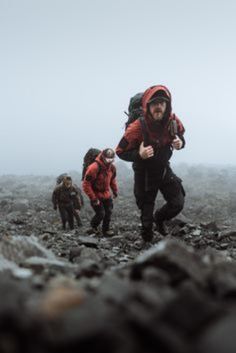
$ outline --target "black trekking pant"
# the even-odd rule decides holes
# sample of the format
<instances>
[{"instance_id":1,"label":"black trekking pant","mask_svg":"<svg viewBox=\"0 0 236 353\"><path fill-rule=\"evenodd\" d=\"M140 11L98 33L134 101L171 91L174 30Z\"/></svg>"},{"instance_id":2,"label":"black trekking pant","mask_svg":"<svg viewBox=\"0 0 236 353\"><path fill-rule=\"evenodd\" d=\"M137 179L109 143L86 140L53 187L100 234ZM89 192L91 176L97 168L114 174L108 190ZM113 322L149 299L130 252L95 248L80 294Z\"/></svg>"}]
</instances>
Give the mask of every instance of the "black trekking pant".
<instances>
[{"instance_id":1,"label":"black trekking pant","mask_svg":"<svg viewBox=\"0 0 236 353\"><path fill-rule=\"evenodd\" d=\"M91 221L91 226L94 228L98 227L102 221L102 231L104 232L109 230L110 223L113 207L113 202L111 198L107 199L104 199L100 200L100 204L96 206L92 205L93 210L94 208L95 214Z\"/></svg>"},{"instance_id":2,"label":"black trekking pant","mask_svg":"<svg viewBox=\"0 0 236 353\"><path fill-rule=\"evenodd\" d=\"M67 228L66 227L66 222L70 223L69 224L70 229L74 229L74 214L73 205L71 204L62 204L64 205L59 205L59 210L62 223L63 229Z\"/></svg>"},{"instance_id":3,"label":"black trekking pant","mask_svg":"<svg viewBox=\"0 0 236 353\"><path fill-rule=\"evenodd\" d=\"M182 211L184 204L185 192L183 188L181 179L176 176L173 172L169 166L164 171L163 177L159 178L160 179L156 178L157 182L155 183L152 175L149 179L147 172L143 171L135 171L134 179L134 192L136 200L137 205L141 212L141 220L143 229L151 230L153 225L153 220L160 221L168 220L174 217ZM165 205L155 212L154 217L153 217L155 202L157 195L158 191L161 192L166 202Z\"/></svg>"}]
</instances>

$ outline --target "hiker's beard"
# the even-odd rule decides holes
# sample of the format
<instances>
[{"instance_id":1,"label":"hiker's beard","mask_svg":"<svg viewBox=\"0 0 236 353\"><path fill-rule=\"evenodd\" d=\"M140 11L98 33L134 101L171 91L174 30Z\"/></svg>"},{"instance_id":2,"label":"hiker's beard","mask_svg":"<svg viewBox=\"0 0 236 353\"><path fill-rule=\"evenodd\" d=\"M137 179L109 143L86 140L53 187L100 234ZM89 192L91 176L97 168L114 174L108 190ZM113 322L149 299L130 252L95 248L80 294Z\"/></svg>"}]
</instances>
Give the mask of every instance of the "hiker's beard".
<instances>
[{"instance_id":1,"label":"hiker's beard","mask_svg":"<svg viewBox=\"0 0 236 353\"><path fill-rule=\"evenodd\" d=\"M153 120L156 121L161 121L163 119L165 112L164 110L164 112L161 110L155 110L151 115Z\"/></svg>"}]
</instances>

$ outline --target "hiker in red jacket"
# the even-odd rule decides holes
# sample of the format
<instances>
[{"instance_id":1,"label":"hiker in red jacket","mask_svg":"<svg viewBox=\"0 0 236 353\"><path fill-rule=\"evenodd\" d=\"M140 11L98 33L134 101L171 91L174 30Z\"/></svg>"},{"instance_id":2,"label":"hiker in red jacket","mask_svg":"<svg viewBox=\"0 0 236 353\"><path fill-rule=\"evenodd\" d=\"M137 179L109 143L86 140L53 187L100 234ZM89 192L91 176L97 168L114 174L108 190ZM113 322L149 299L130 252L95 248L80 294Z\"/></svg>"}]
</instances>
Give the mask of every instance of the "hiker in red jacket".
<instances>
[{"instance_id":1,"label":"hiker in red jacket","mask_svg":"<svg viewBox=\"0 0 236 353\"><path fill-rule=\"evenodd\" d=\"M110 223L112 212L113 206L112 193L114 198L116 198L118 194L118 191L116 179L116 169L113 163L115 156L115 152L109 148L102 151L91 165L89 165L85 173L83 181L83 189L89 198L93 209L95 212L95 214L91 221L91 225L92 229L88 231L91 234L99 234L98 226L102 221L102 233L106 236L110 236L115 233L110 229Z\"/></svg>"},{"instance_id":2,"label":"hiker in red jacket","mask_svg":"<svg viewBox=\"0 0 236 353\"><path fill-rule=\"evenodd\" d=\"M171 100L171 95L169 91L165 86L157 85L149 88L142 94L142 117L138 118L128 126L116 150L117 155L123 160L133 162L134 176L134 192L137 205L141 212L141 218L142 226L141 235L145 241L151 241L153 234L153 220L155 223L158 231L163 235L167 235L168 231L164 222L174 217L183 209L185 192L182 186L181 179L176 176L170 168L169 161L172 155L174 149L179 150L183 148L185 144L185 140L183 136L185 130L180 120L172 113ZM159 189L167 203L153 214L155 201Z\"/></svg>"}]
</instances>

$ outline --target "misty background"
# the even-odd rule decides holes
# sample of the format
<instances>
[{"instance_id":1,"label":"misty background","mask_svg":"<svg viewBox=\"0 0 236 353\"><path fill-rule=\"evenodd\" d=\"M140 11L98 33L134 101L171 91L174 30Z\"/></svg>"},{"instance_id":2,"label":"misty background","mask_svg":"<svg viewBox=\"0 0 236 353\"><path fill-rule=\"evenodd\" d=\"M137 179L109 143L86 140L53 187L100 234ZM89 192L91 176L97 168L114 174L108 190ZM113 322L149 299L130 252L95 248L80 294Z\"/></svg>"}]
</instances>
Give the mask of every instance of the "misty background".
<instances>
[{"instance_id":1,"label":"misty background","mask_svg":"<svg viewBox=\"0 0 236 353\"><path fill-rule=\"evenodd\" d=\"M83 156L89 147L105 148L116 147L123 133L126 117L123 113L127 108L131 96L155 84L164 84L171 90L173 101L173 110L186 127L186 148L175 153L171 160L175 163L236 165L235 117L236 43L235 39L236 25L235 19L236 5L234 1L217 1L209 0L194 2L186 1L132 0L0 0L0 43L1 47L0 84L1 103L0 108L1 123L0 134L0 174L54 174L72 170L80 170Z\"/></svg>"}]
</instances>

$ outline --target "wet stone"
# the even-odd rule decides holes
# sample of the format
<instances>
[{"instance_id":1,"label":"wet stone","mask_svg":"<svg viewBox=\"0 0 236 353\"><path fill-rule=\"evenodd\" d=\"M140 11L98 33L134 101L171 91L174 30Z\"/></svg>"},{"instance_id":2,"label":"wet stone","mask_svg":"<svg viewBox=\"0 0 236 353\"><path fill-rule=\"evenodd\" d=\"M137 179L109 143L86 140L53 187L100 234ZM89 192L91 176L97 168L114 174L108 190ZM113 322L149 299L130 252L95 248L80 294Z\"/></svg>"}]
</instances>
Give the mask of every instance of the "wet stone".
<instances>
[{"instance_id":1,"label":"wet stone","mask_svg":"<svg viewBox=\"0 0 236 353\"><path fill-rule=\"evenodd\" d=\"M22 267L29 268L33 270L37 273L41 273L42 272L46 269L53 270L61 272L66 272L70 271L73 267L72 265L55 259L55 260L48 259L37 257L31 257L22 262L21 265Z\"/></svg>"},{"instance_id":2,"label":"wet stone","mask_svg":"<svg viewBox=\"0 0 236 353\"><path fill-rule=\"evenodd\" d=\"M202 223L201 226L206 229L211 231L215 232L219 231L219 227L218 227L216 222L214 221L212 222L206 223Z\"/></svg>"},{"instance_id":3,"label":"wet stone","mask_svg":"<svg viewBox=\"0 0 236 353\"><path fill-rule=\"evenodd\" d=\"M96 238L89 236L79 236L78 239L78 244L87 246L88 247L94 248L98 248L99 244L99 242Z\"/></svg>"},{"instance_id":4,"label":"wet stone","mask_svg":"<svg viewBox=\"0 0 236 353\"><path fill-rule=\"evenodd\" d=\"M70 258L73 263L75 263L79 264L83 261L89 259L87 260L93 259L95 262L100 263L102 260L102 258L99 253L96 249L83 246L81 246L81 248L72 249L70 252Z\"/></svg>"},{"instance_id":5,"label":"wet stone","mask_svg":"<svg viewBox=\"0 0 236 353\"><path fill-rule=\"evenodd\" d=\"M199 229L194 230L191 234L193 235L191 236L200 236L201 234L201 230Z\"/></svg>"},{"instance_id":6,"label":"wet stone","mask_svg":"<svg viewBox=\"0 0 236 353\"><path fill-rule=\"evenodd\" d=\"M163 322L171 326L181 333L185 335L190 335L194 333L196 334L202 330L202 325L207 322L222 314L222 308L219 307L216 302L214 302L202 291L196 287L196 285L188 281L180 288L173 300L169 302L162 314L162 318Z\"/></svg>"},{"instance_id":7,"label":"wet stone","mask_svg":"<svg viewBox=\"0 0 236 353\"><path fill-rule=\"evenodd\" d=\"M235 329L236 325L236 314L235 309L234 311L212 323L208 326L203 335L198 342L197 347L197 353L207 353L211 352L218 353L235 353L236 341Z\"/></svg>"},{"instance_id":8,"label":"wet stone","mask_svg":"<svg viewBox=\"0 0 236 353\"><path fill-rule=\"evenodd\" d=\"M92 259L86 259L80 263L75 272L76 278L86 277L91 278L96 276L100 277L103 273L103 266L100 264L99 264Z\"/></svg>"},{"instance_id":9,"label":"wet stone","mask_svg":"<svg viewBox=\"0 0 236 353\"><path fill-rule=\"evenodd\" d=\"M228 248L229 244L230 243L221 243L220 246L220 248L224 250Z\"/></svg>"},{"instance_id":10,"label":"wet stone","mask_svg":"<svg viewBox=\"0 0 236 353\"><path fill-rule=\"evenodd\" d=\"M232 297L232 298L236 296L236 263L234 262L220 262L212 266L211 271L210 271L208 276L208 280L210 287L214 294L216 294L218 298L219 297L229 298Z\"/></svg>"},{"instance_id":11,"label":"wet stone","mask_svg":"<svg viewBox=\"0 0 236 353\"><path fill-rule=\"evenodd\" d=\"M30 278L33 274L33 273L30 269L22 268L17 268L12 270L12 275L14 278L21 279L25 279Z\"/></svg>"},{"instance_id":12,"label":"wet stone","mask_svg":"<svg viewBox=\"0 0 236 353\"><path fill-rule=\"evenodd\" d=\"M183 280L187 278L190 278L200 284L204 282L204 275L205 267L201 260L201 258L190 249L188 248L182 243L172 240L162 240L158 245L154 246L149 250L140 255L134 263L131 274L131 277L136 278L142 278L142 272L144 268L149 267L160 268L167 272L173 283L178 282Z\"/></svg>"},{"instance_id":13,"label":"wet stone","mask_svg":"<svg viewBox=\"0 0 236 353\"><path fill-rule=\"evenodd\" d=\"M113 276L109 275L108 275L104 277L99 289L99 295L107 301L119 304L125 303L128 299L128 298L132 296L133 292L133 288L130 283L126 280L122 280Z\"/></svg>"}]
</instances>

